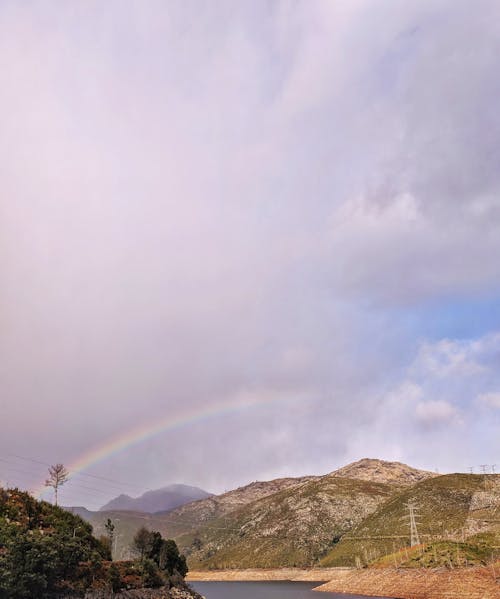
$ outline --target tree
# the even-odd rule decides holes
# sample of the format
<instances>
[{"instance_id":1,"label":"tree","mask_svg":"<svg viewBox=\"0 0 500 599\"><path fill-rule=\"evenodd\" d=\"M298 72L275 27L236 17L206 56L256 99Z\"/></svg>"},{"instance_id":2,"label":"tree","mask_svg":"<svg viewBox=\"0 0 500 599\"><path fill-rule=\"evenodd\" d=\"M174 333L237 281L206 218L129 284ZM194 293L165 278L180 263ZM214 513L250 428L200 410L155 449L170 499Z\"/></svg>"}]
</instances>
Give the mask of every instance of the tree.
<instances>
[{"instance_id":1,"label":"tree","mask_svg":"<svg viewBox=\"0 0 500 599\"><path fill-rule=\"evenodd\" d=\"M146 557L147 557L151 549L152 539L152 534L145 527L141 527L137 532L133 540L133 549L139 553L141 561Z\"/></svg>"},{"instance_id":2,"label":"tree","mask_svg":"<svg viewBox=\"0 0 500 599\"><path fill-rule=\"evenodd\" d=\"M45 482L45 486L54 488L55 498L55 505L58 506L58 491L59 487L63 485L67 481L69 477L69 473L66 469L63 464L59 463L49 467L48 471L49 477Z\"/></svg>"},{"instance_id":3,"label":"tree","mask_svg":"<svg viewBox=\"0 0 500 599\"><path fill-rule=\"evenodd\" d=\"M108 540L109 540L109 547L112 554L113 551L113 542L114 536L115 526L111 519L109 518L108 518L105 524L105 528Z\"/></svg>"}]
</instances>

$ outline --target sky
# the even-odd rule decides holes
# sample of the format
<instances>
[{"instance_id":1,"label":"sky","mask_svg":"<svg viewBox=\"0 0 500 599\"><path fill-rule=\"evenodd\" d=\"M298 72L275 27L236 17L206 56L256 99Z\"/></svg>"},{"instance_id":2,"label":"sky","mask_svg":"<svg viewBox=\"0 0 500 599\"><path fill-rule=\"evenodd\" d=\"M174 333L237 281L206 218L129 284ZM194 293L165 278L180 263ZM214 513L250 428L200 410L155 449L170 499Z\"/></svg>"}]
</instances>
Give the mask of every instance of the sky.
<instances>
[{"instance_id":1,"label":"sky","mask_svg":"<svg viewBox=\"0 0 500 599\"><path fill-rule=\"evenodd\" d=\"M438 472L464 472L500 462L500 305L500 4L495 0L270 0L127 0L58 2L1 0L0 11L0 481L39 491L49 464L84 465L60 491L60 502L97 508L121 491L133 495L172 483L187 483L218 493L260 479L326 473L362 457L396 460ZM118 438L128 440L106 451Z\"/></svg>"}]
</instances>

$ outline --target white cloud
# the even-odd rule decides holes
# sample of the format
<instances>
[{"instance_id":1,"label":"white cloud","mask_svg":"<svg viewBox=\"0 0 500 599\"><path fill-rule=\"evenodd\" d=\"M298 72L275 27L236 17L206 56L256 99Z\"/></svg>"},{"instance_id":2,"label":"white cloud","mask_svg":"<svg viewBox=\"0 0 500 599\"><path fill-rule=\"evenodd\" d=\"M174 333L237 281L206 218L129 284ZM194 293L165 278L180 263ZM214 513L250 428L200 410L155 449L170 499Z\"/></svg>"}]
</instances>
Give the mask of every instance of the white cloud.
<instances>
[{"instance_id":1,"label":"white cloud","mask_svg":"<svg viewBox=\"0 0 500 599\"><path fill-rule=\"evenodd\" d=\"M477 398L479 402L491 408L496 409L500 409L500 392L488 392L482 393Z\"/></svg>"},{"instance_id":2,"label":"white cloud","mask_svg":"<svg viewBox=\"0 0 500 599\"><path fill-rule=\"evenodd\" d=\"M485 371L486 366L480 363L481 357L481 343L474 341L444 339L437 342L431 343L423 343L420 349L415 362L414 367L417 371L421 371L422 375L428 375L440 378L445 378L452 375L460 377L476 375Z\"/></svg>"},{"instance_id":3,"label":"white cloud","mask_svg":"<svg viewBox=\"0 0 500 599\"><path fill-rule=\"evenodd\" d=\"M497 288L500 277L500 249L499 98L500 5L486 0L478 11L468 2L368 1L231 2L123 2L99 4L0 3L0 163L3 167L0 206L0 387L2 419L11 423L0 441L7 446L37 439L36 454L49 459L86 450L89 445L158 415L197 409L248 389L260 396L281 397L307 391L303 409L266 423L266 441L252 447L253 430L248 430L244 448L253 447L252 468L242 474L238 460L243 441L239 426L224 430L222 449L210 449L218 431L199 432L199 444L212 464L227 464L223 453L232 453L233 467L220 469L219 483L228 485L233 476L258 476L259 463L267 468L276 429L284 446L277 469L283 474L289 466L286 456L296 449L310 470L356 438L356 451L403 457L420 445L415 420L444 423L454 405L463 420L471 421L468 402L497 385L499 335L470 340L446 339L423 343L413 360L420 332L407 323L428 308L427 300L478 297ZM206 477L206 468L198 467L199 447L179 461L172 441L171 462L193 463L193 476ZM481 447L484 435L476 434L469 446ZM25 415L36 411L40 422L28 422Z\"/></svg>"},{"instance_id":4,"label":"white cloud","mask_svg":"<svg viewBox=\"0 0 500 599\"><path fill-rule=\"evenodd\" d=\"M459 422L459 414L456 408L447 401L439 400L427 400L429 401L419 402L416 407L415 412L418 422L425 428L429 428L430 429Z\"/></svg>"}]
</instances>

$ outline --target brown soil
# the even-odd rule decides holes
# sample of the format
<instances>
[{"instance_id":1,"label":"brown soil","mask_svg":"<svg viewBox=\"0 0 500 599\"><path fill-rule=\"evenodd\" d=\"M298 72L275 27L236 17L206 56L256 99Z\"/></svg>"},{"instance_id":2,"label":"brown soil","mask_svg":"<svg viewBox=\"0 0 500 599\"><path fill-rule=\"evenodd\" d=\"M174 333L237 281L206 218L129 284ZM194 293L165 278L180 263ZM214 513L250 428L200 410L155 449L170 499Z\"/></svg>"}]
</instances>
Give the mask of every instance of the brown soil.
<instances>
[{"instance_id":1,"label":"brown soil","mask_svg":"<svg viewBox=\"0 0 500 599\"><path fill-rule=\"evenodd\" d=\"M278 568L274 569L253 569L190 571L187 577L187 582L198 581L303 581L326 582L331 580L337 571L350 571L350 569L338 568L321 568L311 569L289 568Z\"/></svg>"},{"instance_id":2,"label":"brown soil","mask_svg":"<svg viewBox=\"0 0 500 599\"><path fill-rule=\"evenodd\" d=\"M400 570L392 569L376 569L354 570L335 573L329 582L315 589L320 591L355 594L370 596L376 595L390 598L413 599L500 599L500 564L496 566L452 570L442 569L437 570L423 569Z\"/></svg>"}]
</instances>

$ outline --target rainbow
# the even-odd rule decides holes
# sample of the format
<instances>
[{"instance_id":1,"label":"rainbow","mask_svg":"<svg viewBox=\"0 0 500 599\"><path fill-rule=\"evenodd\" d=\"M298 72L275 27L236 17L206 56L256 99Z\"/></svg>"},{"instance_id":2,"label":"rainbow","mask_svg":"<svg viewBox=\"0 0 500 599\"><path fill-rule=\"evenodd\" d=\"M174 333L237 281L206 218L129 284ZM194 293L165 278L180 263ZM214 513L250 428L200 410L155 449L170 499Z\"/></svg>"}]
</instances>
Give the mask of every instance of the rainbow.
<instances>
[{"instance_id":1,"label":"rainbow","mask_svg":"<svg viewBox=\"0 0 500 599\"><path fill-rule=\"evenodd\" d=\"M149 423L142 424L132 429L118 434L106 441L92 447L68 466L66 466L71 476L79 473L97 464L122 451L147 440L157 435L222 415L234 413L266 404L284 401L288 402L298 399L297 394L290 394L261 392L257 394L247 392L243 392L230 402L218 402L204 408L198 408L173 417L169 416ZM41 497L46 488L44 484L40 484L32 493L37 497Z\"/></svg>"}]
</instances>

